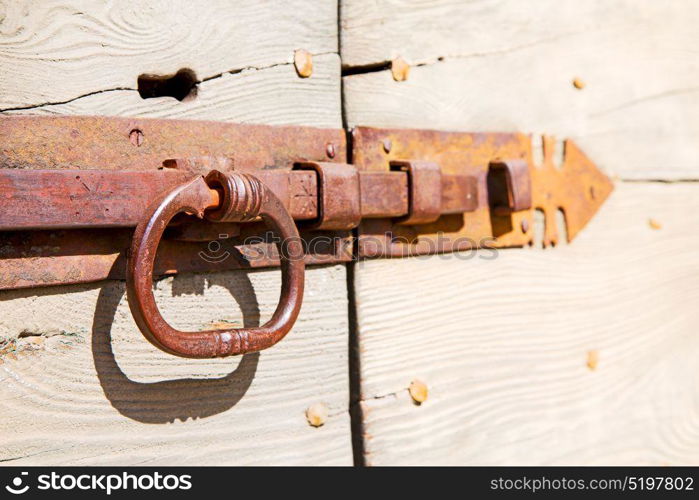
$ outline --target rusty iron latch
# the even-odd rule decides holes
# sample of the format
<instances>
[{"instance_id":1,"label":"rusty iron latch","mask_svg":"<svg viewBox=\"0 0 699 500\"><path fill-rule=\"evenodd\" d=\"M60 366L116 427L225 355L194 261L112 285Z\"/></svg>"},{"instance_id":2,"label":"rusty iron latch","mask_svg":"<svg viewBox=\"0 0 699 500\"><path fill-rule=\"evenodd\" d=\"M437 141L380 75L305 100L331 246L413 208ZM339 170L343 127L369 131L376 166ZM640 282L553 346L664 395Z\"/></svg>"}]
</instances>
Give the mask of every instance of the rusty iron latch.
<instances>
[{"instance_id":1,"label":"rusty iron latch","mask_svg":"<svg viewBox=\"0 0 699 500\"><path fill-rule=\"evenodd\" d=\"M92 282L109 278L127 280L129 303L137 323L146 338L165 351L187 357L213 357L257 351L273 345L291 329L301 305L305 265L348 262L353 259L434 254L483 247L514 247L532 244L534 210L542 210L545 220L544 245L557 244L556 213L563 212L568 240L572 240L610 194L614 185L571 141L565 141L563 165L554 165L554 139L543 137L543 162L534 165L531 136L517 133L469 133L356 127L348 138L343 130L247 125L195 121L93 117L37 117L13 116L0 118L0 289L9 289ZM183 333L170 327L160 315L152 295L153 277L183 272L279 266L283 269L282 296L272 319L260 328Z\"/></svg>"}]
</instances>

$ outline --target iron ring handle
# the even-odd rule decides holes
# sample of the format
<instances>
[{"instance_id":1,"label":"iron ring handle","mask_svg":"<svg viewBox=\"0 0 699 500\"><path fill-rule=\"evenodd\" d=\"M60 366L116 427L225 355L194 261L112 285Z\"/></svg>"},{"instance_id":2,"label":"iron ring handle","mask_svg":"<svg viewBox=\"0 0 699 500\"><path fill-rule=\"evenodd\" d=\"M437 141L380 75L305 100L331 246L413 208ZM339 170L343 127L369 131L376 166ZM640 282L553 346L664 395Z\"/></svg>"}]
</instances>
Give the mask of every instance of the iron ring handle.
<instances>
[{"instance_id":1,"label":"iron ring handle","mask_svg":"<svg viewBox=\"0 0 699 500\"><path fill-rule=\"evenodd\" d=\"M162 196L153 203L135 231L128 259L126 284L128 301L133 317L144 336L157 347L171 354L189 358L208 358L229 356L259 351L274 345L288 333L297 319L303 298L305 268L303 250L295 223L279 199L257 178L249 174L212 171L206 178L198 176ZM267 226L277 233L282 275L282 281L280 301L270 320L261 327L185 332L172 328L160 314L153 293L153 266L159 242L168 223L176 215L184 212L214 221L245 222L260 216Z\"/></svg>"}]
</instances>

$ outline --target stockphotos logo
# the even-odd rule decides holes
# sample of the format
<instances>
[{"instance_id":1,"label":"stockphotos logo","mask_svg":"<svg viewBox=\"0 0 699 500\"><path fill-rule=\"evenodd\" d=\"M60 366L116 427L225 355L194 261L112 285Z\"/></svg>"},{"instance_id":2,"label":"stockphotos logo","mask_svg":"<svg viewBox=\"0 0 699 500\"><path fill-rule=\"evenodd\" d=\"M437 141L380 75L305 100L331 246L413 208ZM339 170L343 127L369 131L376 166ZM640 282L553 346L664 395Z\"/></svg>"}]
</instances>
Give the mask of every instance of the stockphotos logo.
<instances>
[{"instance_id":1,"label":"stockphotos logo","mask_svg":"<svg viewBox=\"0 0 699 500\"><path fill-rule=\"evenodd\" d=\"M14 477L10 485L6 485L5 487L7 491L13 494L17 495L25 493L29 489L29 485L22 486L24 481L23 480L28 474L28 472L21 472L20 476Z\"/></svg>"},{"instance_id":2,"label":"stockphotos logo","mask_svg":"<svg viewBox=\"0 0 699 500\"><path fill-rule=\"evenodd\" d=\"M118 474L60 474L53 472L49 474L38 475L36 489L54 491L65 490L101 491L109 495L114 491L125 490L137 491L156 490L188 490L192 488L191 475L176 475L172 474L164 475L157 472L144 474L133 474L125 472ZM12 479L11 484L5 487L8 492L17 495L25 494L30 488L29 484L24 484L28 478L28 472L21 472L21 475Z\"/></svg>"}]
</instances>

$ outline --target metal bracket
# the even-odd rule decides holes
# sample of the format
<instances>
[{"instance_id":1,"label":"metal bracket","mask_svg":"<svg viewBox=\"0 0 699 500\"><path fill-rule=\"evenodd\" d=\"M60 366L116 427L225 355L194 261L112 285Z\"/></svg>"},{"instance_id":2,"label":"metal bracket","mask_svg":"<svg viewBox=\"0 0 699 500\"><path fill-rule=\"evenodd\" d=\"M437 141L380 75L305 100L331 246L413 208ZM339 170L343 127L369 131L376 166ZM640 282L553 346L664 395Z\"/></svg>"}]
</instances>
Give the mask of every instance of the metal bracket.
<instances>
[{"instance_id":1,"label":"metal bracket","mask_svg":"<svg viewBox=\"0 0 699 500\"><path fill-rule=\"evenodd\" d=\"M306 162L295 165L297 169L314 170L317 175L316 181L318 189L318 219L307 227L314 229L337 230L350 230L358 226L361 220L361 207L359 175L353 165L323 162Z\"/></svg>"}]
</instances>

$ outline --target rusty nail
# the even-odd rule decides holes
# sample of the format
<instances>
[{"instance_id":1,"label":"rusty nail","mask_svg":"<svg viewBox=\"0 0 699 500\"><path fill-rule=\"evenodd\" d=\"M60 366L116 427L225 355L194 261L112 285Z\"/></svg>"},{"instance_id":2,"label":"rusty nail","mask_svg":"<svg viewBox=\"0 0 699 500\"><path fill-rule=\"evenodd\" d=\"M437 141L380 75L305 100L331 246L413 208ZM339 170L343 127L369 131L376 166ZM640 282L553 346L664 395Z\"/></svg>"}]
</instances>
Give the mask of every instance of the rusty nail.
<instances>
[{"instance_id":1,"label":"rusty nail","mask_svg":"<svg viewBox=\"0 0 699 500\"><path fill-rule=\"evenodd\" d=\"M574 87L579 90L583 89L585 86L585 82L581 80L582 79L575 77L572 82Z\"/></svg>"},{"instance_id":2,"label":"rusty nail","mask_svg":"<svg viewBox=\"0 0 699 500\"><path fill-rule=\"evenodd\" d=\"M409 387L409 392L414 402L419 405L428 399L428 390L427 385L423 382L415 378L411 383Z\"/></svg>"},{"instance_id":3,"label":"rusty nail","mask_svg":"<svg viewBox=\"0 0 699 500\"><path fill-rule=\"evenodd\" d=\"M303 78L307 78L311 76L313 71L312 55L307 51L303 49L299 49L294 52L294 64L298 75Z\"/></svg>"},{"instance_id":4,"label":"rusty nail","mask_svg":"<svg viewBox=\"0 0 699 500\"><path fill-rule=\"evenodd\" d=\"M139 129L136 128L131 130L129 136L130 141L134 146L139 147L142 145L143 141L143 132Z\"/></svg>"},{"instance_id":5,"label":"rusty nail","mask_svg":"<svg viewBox=\"0 0 699 500\"><path fill-rule=\"evenodd\" d=\"M384 139L382 142L384 152L389 154L392 148L392 141L389 139Z\"/></svg>"},{"instance_id":6,"label":"rusty nail","mask_svg":"<svg viewBox=\"0 0 699 500\"><path fill-rule=\"evenodd\" d=\"M599 360L599 352L596 350L590 350L587 354L587 361L586 363L588 368L592 371L594 371L597 367Z\"/></svg>"},{"instance_id":7,"label":"rusty nail","mask_svg":"<svg viewBox=\"0 0 699 500\"><path fill-rule=\"evenodd\" d=\"M398 82L407 80L410 70L410 66L402 57L398 56L392 61L391 65L391 69L392 75L394 80Z\"/></svg>"},{"instance_id":8,"label":"rusty nail","mask_svg":"<svg viewBox=\"0 0 699 500\"><path fill-rule=\"evenodd\" d=\"M658 221L652 218L650 218L649 220L648 218L648 223L651 229L658 230L662 229L662 224Z\"/></svg>"},{"instance_id":9,"label":"rusty nail","mask_svg":"<svg viewBox=\"0 0 699 500\"><path fill-rule=\"evenodd\" d=\"M308 407L306 411L306 417L309 424L314 427L319 427L323 425L327 419L328 415L328 410L325 404L321 403L316 403Z\"/></svg>"},{"instance_id":10,"label":"rusty nail","mask_svg":"<svg viewBox=\"0 0 699 500\"><path fill-rule=\"evenodd\" d=\"M521 229L523 233L527 233L529 229L529 223L528 219L523 219L521 222Z\"/></svg>"},{"instance_id":11,"label":"rusty nail","mask_svg":"<svg viewBox=\"0 0 699 500\"><path fill-rule=\"evenodd\" d=\"M330 143L326 144L326 153L328 157L332 159L333 158L335 157L336 153L335 147L333 143Z\"/></svg>"}]
</instances>

